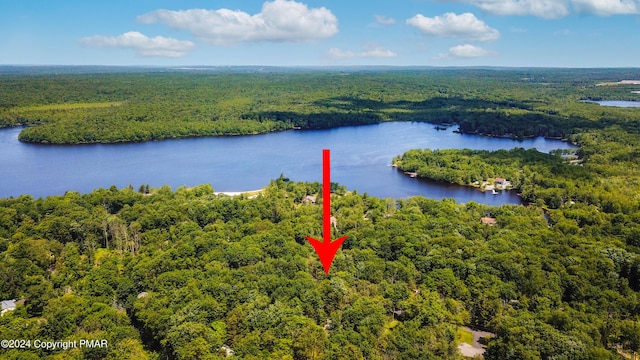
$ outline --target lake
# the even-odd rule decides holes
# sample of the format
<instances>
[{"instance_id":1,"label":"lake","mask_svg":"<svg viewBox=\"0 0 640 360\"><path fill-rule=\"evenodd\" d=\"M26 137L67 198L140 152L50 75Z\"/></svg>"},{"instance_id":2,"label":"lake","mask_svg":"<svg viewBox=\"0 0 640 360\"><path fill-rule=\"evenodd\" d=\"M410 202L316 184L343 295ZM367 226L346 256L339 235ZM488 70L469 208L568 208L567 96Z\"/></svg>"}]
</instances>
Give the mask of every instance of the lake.
<instances>
[{"instance_id":1,"label":"lake","mask_svg":"<svg viewBox=\"0 0 640 360\"><path fill-rule=\"evenodd\" d=\"M68 191L89 192L96 188L115 186L122 188L131 184L137 190L140 185L149 184L152 188L167 185L172 187L211 184L215 191L243 191L261 188L282 174L295 181L322 181L322 149L331 149L331 179L349 189L379 197L392 197L401 198L420 195L435 199L450 197L461 203L472 201L493 205L509 203L520 204L520 198L512 191L494 195L472 188L411 178L389 166L392 158L414 148L461 148L495 150L519 147L536 149L545 152L560 148L572 148L570 144L557 140L539 138L520 141L454 133L455 127L437 131L433 124L412 122L391 122L373 125L344 127L324 130L289 131L259 135L236 137L211 137L176 139L139 143L75 145L69 146L30 144L18 141L19 128L0 129L0 198L28 194L37 198L52 195L61 195Z\"/></svg>"},{"instance_id":2,"label":"lake","mask_svg":"<svg viewBox=\"0 0 640 360\"><path fill-rule=\"evenodd\" d=\"M615 101L611 100L593 101L589 101L585 100L581 102L594 103L596 103L602 106L620 107L627 108L631 108L640 107L640 101Z\"/></svg>"}]
</instances>

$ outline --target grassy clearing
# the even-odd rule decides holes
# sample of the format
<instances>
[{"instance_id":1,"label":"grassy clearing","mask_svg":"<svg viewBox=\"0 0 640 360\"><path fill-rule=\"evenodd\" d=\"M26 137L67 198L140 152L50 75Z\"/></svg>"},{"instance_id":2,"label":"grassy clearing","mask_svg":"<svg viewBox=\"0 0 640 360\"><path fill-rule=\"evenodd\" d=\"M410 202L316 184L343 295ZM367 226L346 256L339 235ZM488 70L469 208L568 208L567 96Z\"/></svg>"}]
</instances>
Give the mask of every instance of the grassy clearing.
<instances>
[{"instance_id":1,"label":"grassy clearing","mask_svg":"<svg viewBox=\"0 0 640 360\"><path fill-rule=\"evenodd\" d=\"M456 334L456 343L459 344L466 343L470 345L473 345L473 333L463 328L458 328Z\"/></svg>"}]
</instances>

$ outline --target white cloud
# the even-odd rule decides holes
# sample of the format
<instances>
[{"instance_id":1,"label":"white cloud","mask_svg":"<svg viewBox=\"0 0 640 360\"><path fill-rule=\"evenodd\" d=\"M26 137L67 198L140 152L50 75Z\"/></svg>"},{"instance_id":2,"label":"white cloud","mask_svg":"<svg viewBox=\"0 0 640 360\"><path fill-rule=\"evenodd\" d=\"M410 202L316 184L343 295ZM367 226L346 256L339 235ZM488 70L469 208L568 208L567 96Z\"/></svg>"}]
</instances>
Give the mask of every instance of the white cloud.
<instances>
[{"instance_id":1,"label":"white cloud","mask_svg":"<svg viewBox=\"0 0 640 360\"><path fill-rule=\"evenodd\" d=\"M619 14L640 14L640 0L434 0L442 2L465 2L476 6L489 13L497 15L519 15L523 16L528 15L549 19L556 19L568 16L573 12L586 13L593 14L599 16L607 16Z\"/></svg>"},{"instance_id":2,"label":"white cloud","mask_svg":"<svg viewBox=\"0 0 640 360\"><path fill-rule=\"evenodd\" d=\"M176 29L189 31L198 38L212 45L229 45L242 42L274 41L281 42L287 41L298 42L330 37L338 33L338 21L331 11L324 7L311 9L305 4L289 0L275 0L265 2L260 13L253 15L238 10L220 9L216 10L196 9L175 11L167 10L158 10L139 16L138 21L146 24L161 23Z\"/></svg>"},{"instance_id":3,"label":"white cloud","mask_svg":"<svg viewBox=\"0 0 640 360\"><path fill-rule=\"evenodd\" d=\"M396 23L396 19L384 16L385 15L375 15L375 22L380 25L392 25Z\"/></svg>"},{"instance_id":4,"label":"white cloud","mask_svg":"<svg viewBox=\"0 0 640 360\"><path fill-rule=\"evenodd\" d=\"M94 47L105 48L109 47L131 49L135 51L139 56L148 57L171 57L175 58L185 56L187 52L194 49L195 45L189 41L183 41L175 39L158 36L150 38L145 35L135 31L131 31L118 36L99 36L99 35L82 38L80 42L86 45Z\"/></svg>"},{"instance_id":5,"label":"white cloud","mask_svg":"<svg viewBox=\"0 0 640 360\"><path fill-rule=\"evenodd\" d=\"M332 48L327 52L327 56L332 59L337 60L349 59L358 58L390 58L398 56L395 52L386 49L378 45L369 45L364 47L364 51L360 52L354 52L337 48Z\"/></svg>"},{"instance_id":6,"label":"white cloud","mask_svg":"<svg viewBox=\"0 0 640 360\"><path fill-rule=\"evenodd\" d=\"M640 14L640 1L634 0L572 0L574 8L577 12L589 13L600 16L607 16L619 14Z\"/></svg>"},{"instance_id":7,"label":"white cloud","mask_svg":"<svg viewBox=\"0 0 640 360\"><path fill-rule=\"evenodd\" d=\"M444 15L429 18L419 14L407 20L407 24L411 25L419 29L422 34L426 36L449 37L458 38L473 41L492 41L499 38L500 34L497 30L490 27L470 13L465 13L458 15L451 13L445 13Z\"/></svg>"},{"instance_id":8,"label":"white cloud","mask_svg":"<svg viewBox=\"0 0 640 360\"><path fill-rule=\"evenodd\" d=\"M569 9L565 0L470 0L471 3L490 13L500 15L533 15L539 17L552 19L567 16L569 13Z\"/></svg>"},{"instance_id":9,"label":"white cloud","mask_svg":"<svg viewBox=\"0 0 640 360\"><path fill-rule=\"evenodd\" d=\"M434 58L438 59L467 59L480 57L495 56L497 53L469 44L455 46L449 49L448 53L439 55Z\"/></svg>"}]
</instances>

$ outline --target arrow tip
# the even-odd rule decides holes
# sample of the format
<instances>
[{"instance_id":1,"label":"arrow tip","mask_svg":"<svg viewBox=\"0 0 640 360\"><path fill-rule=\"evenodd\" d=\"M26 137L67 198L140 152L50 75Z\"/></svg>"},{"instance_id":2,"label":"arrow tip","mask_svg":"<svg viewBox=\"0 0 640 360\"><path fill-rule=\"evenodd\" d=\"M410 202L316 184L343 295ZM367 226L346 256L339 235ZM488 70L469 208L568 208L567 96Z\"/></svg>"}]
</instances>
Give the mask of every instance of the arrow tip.
<instances>
[{"instance_id":1,"label":"arrow tip","mask_svg":"<svg viewBox=\"0 0 640 360\"><path fill-rule=\"evenodd\" d=\"M338 239L332 242L329 241L325 242L320 241L311 237L306 237L311 244L314 248L319 257L324 269L326 275L328 275L333 261L336 254L338 250L347 238L346 236Z\"/></svg>"}]
</instances>

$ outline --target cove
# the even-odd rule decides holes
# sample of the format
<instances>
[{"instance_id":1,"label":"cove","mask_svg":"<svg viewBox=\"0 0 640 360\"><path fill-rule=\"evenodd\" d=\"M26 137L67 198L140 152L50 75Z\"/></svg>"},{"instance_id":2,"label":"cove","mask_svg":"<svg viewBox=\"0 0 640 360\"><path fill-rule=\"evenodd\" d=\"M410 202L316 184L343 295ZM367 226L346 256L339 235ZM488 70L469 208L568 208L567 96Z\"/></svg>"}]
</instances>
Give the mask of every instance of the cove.
<instances>
[{"instance_id":1,"label":"cove","mask_svg":"<svg viewBox=\"0 0 640 360\"><path fill-rule=\"evenodd\" d=\"M283 174L295 181L322 181L322 148L331 149L332 180L353 190L374 196L402 198L421 195L434 199L451 198L463 203L470 201L492 205L518 204L522 201L514 192L484 193L472 188L411 178L389 166L393 157L413 148L443 149L448 148L487 150L509 149L517 147L532 148L545 152L561 148L572 148L570 144L557 140L538 138L520 141L454 133L455 126L436 131L433 124L417 122L391 122L364 126L352 126L323 130L296 130L260 135L233 137L212 137L177 139L140 143L75 145L69 146L28 144L16 140L21 128L0 129L0 198L28 194L36 198L63 194L68 191L89 192L97 188L134 186L136 190L142 184L158 187L165 185L173 187L211 184L216 191L238 191L259 189Z\"/></svg>"}]
</instances>

